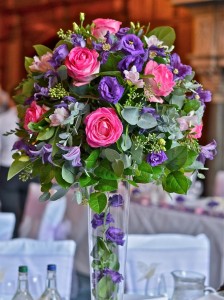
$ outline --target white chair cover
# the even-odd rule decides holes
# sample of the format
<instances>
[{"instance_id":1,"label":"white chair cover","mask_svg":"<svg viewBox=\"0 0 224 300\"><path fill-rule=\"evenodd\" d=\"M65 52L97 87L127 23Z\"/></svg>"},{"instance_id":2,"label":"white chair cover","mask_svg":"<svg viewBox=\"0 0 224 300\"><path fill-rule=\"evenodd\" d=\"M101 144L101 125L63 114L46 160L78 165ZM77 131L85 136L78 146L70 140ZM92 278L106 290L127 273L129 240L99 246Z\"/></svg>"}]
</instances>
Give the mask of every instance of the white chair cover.
<instances>
[{"instance_id":1,"label":"white chair cover","mask_svg":"<svg viewBox=\"0 0 224 300\"><path fill-rule=\"evenodd\" d=\"M153 235L130 234L128 238L127 262L126 267L126 292L129 294L135 293L136 294L144 295L147 289L146 284L149 284L151 277L151 281L155 279L155 277L164 273L166 289L170 297L172 293L173 287L173 280L170 274L170 272L177 269L195 271L204 274L206 277L206 282L208 282L209 276L209 239L203 234L196 236L177 234L157 234ZM147 283L147 277L149 282Z\"/></svg>"},{"instance_id":2,"label":"white chair cover","mask_svg":"<svg viewBox=\"0 0 224 300\"><path fill-rule=\"evenodd\" d=\"M64 300L69 300L70 298L71 285L73 261L76 245L74 241L69 240L61 241L41 241L29 239L20 239L22 238L3 242L0 242L0 286L3 291L2 293L0 289L0 295L5 292L7 295L6 290L9 285L15 289L7 292L11 293L11 299L15 291L17 284L18 265L27 265L29 272L29 283L30 291L34 299L38 299L44 290L46 282L47 266L49 264L57 264L57 282L58 290Z\"/></svg>"},{"instance_id":3,"label":"white chair cover","mask_svg":"<svg viewBox=\"0 0 224 300\"><path fill-rule=\"evenodd\" d=\"M0 240L8 240L12 238L14 229L15 227L15 215L12 213L7 213L3 212L5 213L0 213Z\"/></svg>"}]
</instances>

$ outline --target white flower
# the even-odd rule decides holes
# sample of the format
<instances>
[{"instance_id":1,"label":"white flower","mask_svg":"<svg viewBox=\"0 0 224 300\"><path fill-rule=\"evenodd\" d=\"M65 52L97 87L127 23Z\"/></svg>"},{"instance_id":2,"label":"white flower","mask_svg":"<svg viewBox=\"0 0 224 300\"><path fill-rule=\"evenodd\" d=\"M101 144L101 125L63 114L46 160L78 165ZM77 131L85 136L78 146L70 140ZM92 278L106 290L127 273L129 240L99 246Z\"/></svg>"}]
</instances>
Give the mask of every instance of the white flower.
<instances>
[{"instance_id":1,"label":"white flower","mask_svg":"<svg viewBox=\"0 0 224 300\"><path fill-rule=\"evenodd\" d=\"M160 46L163 44L163 41L160 40L154 35L150 36L149 38L145 36L144 37L146 42L148 46L148 47L155 46L159 47Z\"/></svg>"},{"instance_id":2,"label":"white flower","mask_svg":"<svg viewBox=\"0 0 224 300\"><path fill-rule=\"evenodd\" d=\"M63 122L69 115L68 111L63 107L55 109L54 114L53 114L49 116L50 122L51 120L50 126L58 126L62 124Z\"/></svg>"},{"instance_id":3,"label":"white flower","mask_svg":"<svg viewBox=\"0 0 224 300\"><path fill-rule=\"evenodd\" d=\"M125 70L123 73L124 73L126 79L132 83L134 85L139 88L143 88L144 84L144 81L141 79L139 79L140 76L138 72L137 73L137 69L136 66L132 66L132 67L130 71Z\"/></svg>"}]
</instances>

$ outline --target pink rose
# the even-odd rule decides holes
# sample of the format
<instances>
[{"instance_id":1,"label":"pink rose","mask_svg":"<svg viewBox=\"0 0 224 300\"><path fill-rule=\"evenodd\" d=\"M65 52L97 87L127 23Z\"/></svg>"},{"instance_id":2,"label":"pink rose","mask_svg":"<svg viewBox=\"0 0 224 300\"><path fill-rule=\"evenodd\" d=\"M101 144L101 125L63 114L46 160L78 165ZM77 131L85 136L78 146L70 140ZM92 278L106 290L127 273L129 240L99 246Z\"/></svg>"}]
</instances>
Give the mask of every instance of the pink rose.
<instances>
[{"instance_id":1,"label":"pink rose","mask_svg":"<svg viewBox=\"0 0 224 300\"><path fill-rule=\"evenodd\" d=\"M168 69L166 65L162 64L159 64L154 61L150 60L146 65L144 72L145 75L152 75L155 77L151 78L145 78L144 80L146 85L146 89L151 93L152 99L154 95L155 96L158 97L162 96L166 96L170 94L173 89L173 87L175 84L172 72ZM149 100L150 102L150 98L149 96ZM157 101L160 102L162 101Z\"/></svg>"},{"instance_id":2,"label":"pink rose","mask_svg":"<svg viewBox=\"0 0 224 300\"><path fill-rule=\"evenodd\" d=\"M42 115L48 110L36 104L36 101L33 101L30 106L29 109L28 107L25 113L24 126L24 128L29 131L31 130L28 128L28 124L31 122L35 123L39 121L40 120Z\"/></svg>"},{"instance_id":3,"label":"pink rose","mask_svg":"<svg viewBox=\"0 0 224 300\"><path fill-rule=\"evenodd\" d=\"M45 72L53 68L49 62L49 61L52 57L52 54L48 52L39 58L38 56L34 56L34 60L32 64L29 67L32 72L38 71L41 72Z\"/></svg>"},{"instance_id":4,"label":"pink rose","mask_svg":"<svg viewBox=\"0 0 224 300\"><path fill-rule=\"evenodd\" d=\"M199 124L201 125L196 125L190 132L189 136L193 138L199 139L202 135L203 124Z\"/></svg>"},{"instance_id":5,"label":"pink rose","mask_svg":"<svg viewBox=\"0 0 224 300\"><path fill-rule=\"evenodd\" d=\"M91 50L87 48L78 47L74 47L70 52L66 58L65 63L65 64L67 68L68 75L75 79L74 85L79 86L87 84L94 78L93 74L95 74L99 72L100 67L100 63L97 59L99 55L95 50Z\"/></svg>"},{"instance_id":6,"label":"pink rose","mask_svg":"<svg viewBox=\"0 0 224 300\"><path fill-rule=\"evenodd\" d=\"M86 128L87 142L90 146L94 148L101 147L106 147L116 142L120 137L123 131L123 127L121 122L113 108L99 108L95 111L94 111L87 116L85 120Z\"/></svg>"},{"instance_id":7,"label":"pink rose","mask_svg":"<svg viewBox=\"0 0 224 300\"><path fill-rule=\"evenodd\" d=\"M97 38L99 38L103 39L108 31L113 34L117 33L119 30L122 23L118 21L111 19L105 19L100 18L93 20L93 22L94 26L92 30L92 34Z\"/></svg>"}]
</instances>

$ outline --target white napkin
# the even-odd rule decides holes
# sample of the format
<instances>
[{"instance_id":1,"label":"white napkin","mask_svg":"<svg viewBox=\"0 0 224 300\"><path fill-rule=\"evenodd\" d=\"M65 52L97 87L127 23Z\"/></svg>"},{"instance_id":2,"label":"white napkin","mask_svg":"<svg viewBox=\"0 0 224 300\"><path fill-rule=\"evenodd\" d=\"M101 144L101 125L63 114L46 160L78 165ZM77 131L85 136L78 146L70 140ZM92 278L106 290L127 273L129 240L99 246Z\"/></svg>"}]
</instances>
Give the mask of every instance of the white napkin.
<instances>
[{"instance_id":1,"label":"white napkin","mask_svg":"<svg viewBox=\"0 0 224 300\"><path fill-rule=\"evenodd\" d=\"M168 298L166 296L146 298L148 296L132 295L124 295L124 300L154 300L152 299L159 300L168 300Z\"/></svg>"},{"instance_id":2,"label":"white napkin","mask_svg":"<svg viewBox=\"0 0 224 300\"><path fill-rule=\"evenodd\" d=\"M207 295L202 297L197 300L223 300L224 298L218 295L214 294L209 294Z\"/></svg>"}]
</instances>

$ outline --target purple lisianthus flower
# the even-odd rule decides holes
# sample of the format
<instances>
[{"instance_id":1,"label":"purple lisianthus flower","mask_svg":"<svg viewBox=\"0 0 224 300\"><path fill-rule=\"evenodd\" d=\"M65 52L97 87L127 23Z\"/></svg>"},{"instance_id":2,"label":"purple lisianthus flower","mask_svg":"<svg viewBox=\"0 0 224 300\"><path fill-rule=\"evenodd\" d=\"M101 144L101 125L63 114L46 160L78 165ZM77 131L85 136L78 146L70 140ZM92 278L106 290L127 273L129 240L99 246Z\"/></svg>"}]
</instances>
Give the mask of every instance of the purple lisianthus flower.
<instances>
[{"instance_id":1,"label":"purple lisianthus flower","mask_svg":"<svg viewBox=\"0 0 224 300\"><path fill-rule=\"evenodd\" d=\"M106 240L112 242L117 243L115 244L119 245L123 246L125 241L124 238L124 234L121 229L117 228L111 226L111 227L108 228L105 233L106 235Z\"/></svg>"},{"instance_id":2,"label":"purple lisianthus flower","mask_svg":"<svg viewBox=\"0 0 224 300\"><path fill-rule=\"evenodd\" d=\"M143 43L142 43L141 39L134 34L126 34L128 35L124 35L121 40L121 46L123 51L127 54L136 55L140 55L144 53Z\"/></svg>"},{"instance_id":3,"label":"purple lisianthus flower","mask_svg":"<svg viewBox=\"0 0 224 300\"><path fill-rule=\"evenodd\" d=\"M123 195L117 194L114 195L110 197L109 196L108 202L109 200L109 206L116 207L123 206L124 202L124 200L122 196Z\"/></svg>"},{"instance_id":4,"label":"purple lisianthus flower","mask_svg":"<svg viewBox=\"0 0 224 300\"><path fill-rule=\"evenodd\" d=\"M34 97L36 101L37 100L41 98L42 97L48 97L49 95L49 89L45 87L42 87L36 83L34 83L34 86L36 93L34 93Z\"/></svg>"},{"instance_id":5,"label":"purple lisianthus flower","mask_svg":"<svg viewBox=\"0 0 224 300\"><path fill-rule=\"evenodd\" d=\"M99 214L94 214L93 218L91 222L93 228L95 229L100 226L104 224L105 213L103 212ZM107 213L105 222L107 223L105 224L109 224L114 222L114 220L111 214L112 213Z\"/></svg>"},{"instance_id":6,"label":"purple lisianthus flower","mask_svg":"<svg viewBox=\"0 0 224 300\"><path fill-rule=\"evenodd\" d=\"M71 37L71 41L74 47L80 46L80 47L84 48L86 46L86 42L83 37L82 35L78 34L72 34Z\"/></svg>"},{"instance_id":7,"label":"purple lisianthus flower","mask_svg":"<svg viewBox=\"0 0 224 300\"><path fill-rule=\"evenodd\" d=\"M136 66L137 71L140 72L142 71L144 63L146 59L145 60L145 55L134 56L132 55L126 55L118 64L118 69L121 71L122 75L125 70L129 70L134 66Z\"/></svg>"},{"instance_id":8,"label":"purple lisianthus flower","mask_svg":"<svg viewBox=\"0 0 224 300\"><path fill-rule=\"evenodd\" d=\"M49 162L53 164L52 157L52 145L50 144L45 144L38 150L29 150L29 151L33 156L34 157L41 157L42 159L42 163L44 164Z\"/></svg>"},{"instance_id":9,"label":"purple lisianthus flower","mask_svg":"<svg viewBox=\"0 0 224 300\"><path fill-rule=\"evenodd\" d=\"M200 87L196 90L196 94L197 93L202 104L205 104L205 102L210 102L212 99L212 93L208 90L204 90L202 89L204 88Z\"/></svg>"},{"instance_id":10,"label":"purple lisianthus flower","mask_svg":"<svg viewBox=\"0 0 224 300\"><path fill-rule=\"evenodd\" d=\"M217 154L217 149L216 151L217 144L215 140L213 140L213 141L205 146L201 146L201 150L199 155L197 159L199 161L204 164L205 164L206 159L213 160L215 155Z\"/></svg>"},{"instance_id":11,"label":"purple lisianthus flower","mask_svg":"<svg viewBox=\"0 0 224 300\"><path fill-rule=\"evenodd\" d=\"M73 167L77 167L82 166L80 154L81 154L80 149L81 148L77 146L71 147L65 146L58 144L56 145L61 149L65 151L67 151L67 153L62 155L66 160L71 161L72 161L72 165Z\"/></svg>"},{"instance_id":12,"label":"purple lisianthus flower","mask_svg":"<svg viewBox=\"0 0 224 300\"><path fill-rule=\"evenodd\" d=\"M141 111L142 115L144 113L150 113L155 119L159 119L160 117L158 113L157 115L156 109L149 107L143 107Z\"/></svg>"},{"instance_id":13,"label":"purple lisianthus flower","mask_svg":"<svg viewBox=\"0 0 224 300\"><path fill-rule=\"evenodd\" d=\"M49 61L51 65L55 68L58 68L65 59L66 57L69 53L69 52L68 48L66 44L62 44L56 48L53 53L52 57Z\"/></svg>"},{"instance_id":14,"label":"purple lisianthus flower","mask_svg":"<svg viewBox=\"0 0 224 300\"><path fill-rule=\"evenodd\" d=\"M119 31L115 34L117 38L121 39L123 36L127 34L130 29L129 27L122 27L124 28L120 28Z\"/></svg>"},{"instance_id":15,"label":"purple lisianthus flower","mask_svg":"<svg viewBox=\"0 0 224 300\"><path fill-rule=\"evenodd\" d=\"M154 45L153 45L148 48L149 52L149 56L152 60L155 56L166 57L165 49L160 47L158 47Z\"/></svg>"},{"instance_id":16,"label":"purple lisianthus flower","mask_svg":"<svg viewBox=\"0 0 224 300\"><path fill-rule=\"evenodd\" d=\"M147 155L146 159L147 163L148 163L152 166L156 166L162 164L165 160L169 159L168 158L165 153L164 151L161 151L157 152L152 152Z\"/></svg>"},{"instance_id":17,"label":"purple lisianthus flower","mask_svg":"<svg viewBox=\"0 0 224 300\"><path fill-rule=\"evenodd\" d=\"M170 58L170 68L174 75L174 80L180 80L184 79L187 75L191 75L192 74L192 70L191 66L182 64L179 55L175 53L173 53Z\"/></svg>"},{"instance_id":18,"label":"purple lisianthus flower","mask_svg":"<svg viewBox=\"0 0 224 300\"><path fill-rule=\"evenodd\" d=\"M122 96L124 92L124 88L122 85L121 86L116 78L117 77L106 76L101 79L101 80L98 87L98 91L100 95L101 99L102 99L110 103L116 104L120 99Z\"/></svg>"},{"instance_id":19,"label":"purple lisianthus flower","mask_svg":"<svg viewBox=\"0 0 224 300\"><path fill-rule=\"evenodd\" d=\"M104 269L103 272L103 274L106 275L110 276L111 280L115 283L119 283L123 280L124 280L123 276L119 272L106 268L108 269Z\"/></svg>"}]
</instances>

